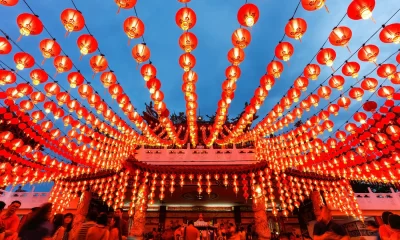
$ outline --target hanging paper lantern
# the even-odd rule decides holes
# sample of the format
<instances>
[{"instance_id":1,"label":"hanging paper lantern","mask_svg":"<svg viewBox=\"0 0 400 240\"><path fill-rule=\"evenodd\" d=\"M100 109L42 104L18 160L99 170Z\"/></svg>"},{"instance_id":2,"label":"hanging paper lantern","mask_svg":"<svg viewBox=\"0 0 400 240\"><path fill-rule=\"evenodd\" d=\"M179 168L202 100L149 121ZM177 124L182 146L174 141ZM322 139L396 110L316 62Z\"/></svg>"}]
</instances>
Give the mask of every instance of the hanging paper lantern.
<instances>
[{"instance_id":1,"label":"hanging paper lantern","mask_svg":"<svg viewBox=\"0 0 400 240\"><path fill-rule=\"evenodd\" d=\"M151 79L156 77L157 71L153 64L144 64L141 69L141 74L143 77L145 81L147 81Z\"/></svg>"},{"instance_id":2,"label":"hanging paper lantern","mask_svg":"<svg viewBox=\"0 0 400 240\"><path fill-rule=\"evenodd\" d=\"M130 9L134 7L136 5L137 1L138 0L114 0L118 7L118 9L117 13L119 13L121 8L124 9Z\"/></svg>"},{"instance_id":3,"label":"hanging paper lantern","mask_svg":"<svg viewBox=\"0 0 400 240\"><path fill-rule=\"evenodd\" d=\"M295 87L302 91L306 91L307 88L309 83L308 79L305 77L298 77L294 82L294 87Z\"/></svg>"},{"instance_id":4,"label":"hanging paper lantern","mask_svg":"<svg viewBox=\"0 0 400 240\"><path fill-rule=\"evenodd\" d=\"M279 59L283 60L284 61L289 61L294 52L294 48L291 43L287 42L281 42L276 46L275 51L275 56Z\"/></svg>"},{"instance_id":5,"label":"hanging paper lantern","mask_svg":"<svg viewBox=\"0 0 400 240\"><path fill-rule=\"evenodd\" d=\"M256 24L259 18L259 11L257 6L253 4L249 3L245 4L239 9L237 16L238 21L240 25L247 27L251 27L255 24Z\"/></svg>"},{"instance_id":6,"label":"hanging paper lantern","mask_svg":"<svg viewBox=\"0 0 400 240\"><path fill-rule=\"evenodd\" d=\"M85 99L90 96L93 92L93 88L89 85L87 84L83 84L78 87L78 92L80 96L84 99Z\"/></svg>"},{"instance_id":7,"label":"hanging paper lantern","mask_svg":"<svg viewBox=\"0 0 400 240\"><path fill-rule=\"evenodd\" d=\"M339 98L337 102L338 105L346 110L347 110L350 104L351 104L351 100L348 98L344 96L343 96Z\"/></svg>"},{"instance_id":8,"label":"hanging paper lantern","mask_svg":"<svg viewBox=\"0 0 400 240\"><path fill-rule=\"evenodd\" d=\"M343 65L342 69L342 73L346 76L351 76L352 78L356 78L358 77L358 73L360 70L360 65L356 62L347 62Z\"/></svg>"},{"instance_id":9,"label":"hanging paper lantern","mask_svg":"<svg viewBox=\"0 0 400 240\"><path fill-rule=\"evenodd\" d=\"M389 80L393 78L394 78L395 74L397 71L397 69L395 65L393 64L381 64L377 70L377 75L382 78L388 78Z\"/></svg>"},{"instance_id":10,"label":"hanging paper lantern","mask_svg":"<svg viewBox=\"0 0 400 240\"><path fill-rule=\"evenodd\" d=\"M184 32L179 38L179 48L180 46L182 50L189 53L190 52L196 49L197 45L197 36L190 32Z\"/></svg>"},{"instance_id":11,"label":"hanging paper lantern","mask_svg":"<svg viewBox=\"0 0 400 240\"><path fill-rule=\"evenodd\" d=\"M391 86L383 86L379 88L377 93L379 97L385 98L389 100L393 98L393 94L395 93L395 89Z\"/></svg>"},{"instance_id":12,"label":"hanging paper lantern","mask_svg":"<svg viewBox=\"0 0 400 240\"><path fill-rule=\"evenodd\" d=\"M103 72L100 77L100 80L105 88L107 88L111 85L115 83L116 83L117 79L115 75L112 71L108 72Z\"/></svg>"},{"instance_id":13,"label":"hanging paper lantern","mask_svg":"<svg viewBox=\"0 0 400 240\"><path fill-rule=\"evenodd\" d=\"M68 74L67 79L71 88L76 88L76 87L81 85L84 81L84 79L83 75L79 72L72 72Z\"/></svg>"},{"instance_id":14,"label":"hanging paper lantern","mask_svg":"<svg viewBox=\"0 0 400 240\"><path fill-rule=\"evenodd\" d=\"M283 72L284 68L283 64L279 61L274 61L276 60L272 61L267 65L267 73L274 76L274 78L280 78L281 73Z\"/></svg>"},{"instance_id":15,"label":"hanging paper lantern","mask_svg":"<svg viewBox=\"0 0 400 240\"><path fill-rule=\"evenodd\" d=\"M364 19L364 20L368 19L372 17L372 12L375 6L375 0L353 0L349 5L348 9L347 10L347 14L350 19L357 20Z\"/></svg>"},{"instance_id":16,"label":"hanging paper lantern","mask_svg":"<svg viewBox=\"0 0 400 240\"><path fill-rule=\"evenodd\" d=\"M304 76L309 79L314 80L314 81L317 80L320 73L320 67L316 64L308 64L304 69Z\"/></svg>"},{"instance_id":17,"label":"hanging paper lantern","mask_svg":"<svg viewBox=\"0 0 400 240\"><path fill-rule=\"evenodd\" d=\"M35 69L30 72L30 78L32 79L32 83L35 85L37 85L46 82L48 80L48 76L46 72L42 69Z\"/></svg>"},{"instance_id":18,"label":"hanging paper lantern","mask_svg":"<svg viewBox=\"0 0 400 240\"><path fill-rule=\"evenodd\" d=\"M58 84L53 82L54 83L47 83L44 87L44 88L46 92L46 96L50 97L56 95L60 92L61 89L59 85Z\"/></svg>"},{"instance_id":19,"label":"hanging paper lantern","mask_svg":"<svg viewBox=\"0 0 400 240\"><path fill-rule=\"evenodd\" d=\"M68 8L68 9L63 10L63 11L60 16L62 24L63 24L67 32L66 31L66 35L70 32L76 31L75 32L79 31L83 29L85 25L85 20L82 14L77 10Z\"/></svg>"},{"instance_id":20,"label":"hanging paper lantern","mask_svg":"<svg viewBox=\"0 0 400 240\"><path fill-rule=\"evenodd\" d=\"M139 18L135 17L128 17L124 22L123 27L124 31L128 37L129 38L128 45L129 45L131 39L134 39L139 38L143 36L145 30L145 26L144 24Z\"/></svg>"},{"instance_id":21,"label":"hanging paper lantern","mask_svg":"<svg viewBox=\"0 0 400 240\"><path fill-rule=\"evenodd\" d=\"M148 81L147 81L146 85L149 90L149 91L152 95L153 93L161 88L161 83L157 78L153 78Z\"/></svg>"},{"instance_id":22,"label":"hanging paper lantern","mask_svg":"<svg viewBox=\"0 0 400 240\"><path fill-rule=\"evenodd\" d=\"M104 55L95 55L97 56L92 56L90 60L90 65L94 73L93 76L94 79L95 74L99 72L105 71L108 67L108 63L107 60Z\"/></svg>"},{"instance_id":23,"label":"hanging paper lantern","mask_svg":"<svg viewBox=\"0 0 400 240\"><path fill-rule=\"evenodd\" d=\"M0 85L12 84L13 83L16 81L16 76L12 71L4 70L0 69Z\"/></svg>"},{"instance_id":24,"label":"hanging paper lantern","mask_svg":"<svg viewBox=\"0 0 400 240\"><path fill-rule=\"evenodd\" d=\"M60 56L55 57L53 63L56 69L57 73L61 73L70 71L72 69L73 65L73 64L69 57L68 56L64 56L60 55Z\"/></svg>"},{"instance_id":25,"label":"hanging paper lantern","mask_svg":"<svg viewBox=\"0 0 400 240\"><path fill-rule=\"evenodd\" d=\"M232 65L237 66L244 60L245 56L245 54L243 50L239 48L235 47L229 51L227 56L228 58L228 60Z\"/></svg>"},{"instance_id":26,"label":"hanging paper lantern","mask_svg":"<svg viewBox=\"0 0 400 240\"><path fill-rule=\"evenodd\" d=\"M133 57L137 62L139 64L146 61L150 58L150 49L144 44L138 44L134 46L132 50L132 55Z\"/></svg>"},{"instance_id":27,"label":"hanging paper lantern","mask_svg":"<svg viewBox=\"0 0 400 240\"><path fill-rule=\"evenodd\" d=\"M28 13L21 13L17 18L17 24L20 29L20 34L21 34L17 41L19 41L20 40L22 36L37 35L39 35L43 30L43 25L40 19L36 16L32 14Z\"/></svg>"},{"instance_id":28,"label":"hanging paper lantern","mask_svg":"<svg viewBox=\"0 0 400 240\"><path fill-rule=\"evenodd\" d=\"M358 52L358 58L362 61L375 63L377 65L376 63L377 57L379 54L379 48L375 45L369 44L371 45L366 45L361 48Z\"/></svg>"},{"instance_id":29,"label":"hanging paper lantern","mask_svg":"<svg viewBox=\"0 0 400 240\"><path fill-rule=\"evenodd\" d=\"M363 109L368 112L374 112L377 108L377 103L374 101L368 101L363 104Z\"/></svg>"},{"instance_id":30,"label":"hanging paper lantern","mask_svg":"<svg viewBox=\"0 0 400 240\"><path fill-rule=\"evenodd\" d=\"M184 83L185 82L196 83L198 79L198 77L197 73L191 70L189 71L184 73L182 77ZM230 79L229 77L228 79Z\"/></svg>"},{"instance_id":31,"label":"hanging paper lantern","mask_svg":"<svg viewBox=\"0 0 400 240\"><path fill-rule=\"evenodd\" d=\"M288 37L296 39L301 41L302 36L303 36L307 29L307 24L305 20L301 18L293 18L289 20L285 27L285 33Z\"/></svg>"},{"instance_id":32,"label":"hanging paper lantern","mask_svg":"<svg viewBox=\"0 0 400 240\"><path fill-rule=\"evenodd\" d=\"M353 119L358 122L362 124L364 124L366 122L367 116L364 112L357 112L353 115Z\"/></svg>"},{"instance_id":33,"label":"hanging paper lantern","mask_svg":"<svg viewBox=\"0 0 400 240\"><path fill-rule=\"evenodd\" d=\"M0 3L1 5L8 6L14 6L20 1L18 0L2 0Z\"/></svg>"},{"instance_id":34,"label":"hanging paper lantern","mask_svg":"<svg viewBox=\"0 0 400 240\"><path fill-rule=\"evenodd\" d=\"M313 11L318 10L323 7L325 6L326 10L329 12L327 7L325 5L325 1L327 0L301 0L302 7L306 10L309 11Z\"/></svg>"},{"instance_id":35,"label":"hanging paper lantern","mask_svg":"<svg viewBox=\"0 0 400 240\"><path fill-rule=\"evenodd\" d=\"M194 11L191 8L185 7L178 10L175 17L176 24L184 31L186 31L194 27L196 23L196 15Z\"/></svg>"},{"instance_id":36,"label":"hanging paper lantern","mask_svg":"<svg viewBox=\"0 0 400 240\"><path fill-rule=\"evenodd\" d=\"M196 59L195 56L190 53L185 53L181 55L179 59L179 63L180 65L184 70L186 72L193 68L194 67L196 63Z\"/></svg>"},{"instance_id":37,"label":"hanging paper lantern","mask_svg":"<svg viewBox=\"0 0 400 240\"><path fill-rule=\"evenodd\" d=\"M352 35L352 32L350 28L344 26L340 26L333 29L329 36L329 41L332 45L337 46L347 47L347 48L350 52L350 49L348 48L348 44L351 39Z\"/></svg>"},{"instance_id":38,"label":"hanging paper lantern","mask_svg":"<svg viewBox=\"0 0 400 240\"><path fill-rule=\"evenodd\" d=\"M299 89L295 88L292 88L288 90L288 94L287 92L289 98L294 102L298 102L301 95L301 91Z\"/></svg>"},{"instance_id":39,"label":"hanging paper lantern","mask_svg":"<svg viewBox=\"0 0 400 240\"><path fill-rule=\"evenodd\" d=\"M79 50L80 48L81 57L88 54L92 53L96 51L98 47L98 43L97 41L92 35L88 34L83 34L77 39L77 43Z\"/></svg>"},{"instance_id":40,"label":"hanging paper lantern","mask_svg":"<svg viewBox=\"0 0 400 240\"><path fill-rule=\"evenodd\" d=\"M246 29L242 28L237 28L233 33L231 38L232 40L232 44L236 47L238 47L242 49L246 48L250 43L251 41L251 36L250 32Z\"/></svg>"},{"instance_id":41,"label":"hanging paper lantern","mask_svg":"<svg viewBox=\"0 0 400 240\"><path fill-rule=\"evenodd\" d=\"M334 88L338 90L342 90L343 88L344 82L345 84L345 79L340 75L333 75L329 80L329 86L332 88Z\"/></svg>"},{"instance_id":42,"label":"hanging paper lantern","mask_svg":"<svg viewBox=\"0 0 400 240\"><path fill-rule=\"evenodd\" d=\"M329 99L332 91L330 87L326 86L321 86L318 90L318 95L322 98L326 99L327 100Z\"/></svg>"},{"instance_id":43,"label":"hanging paper lantern","mask_svg":"<svg viewBox=\"0 0 400 240\"><path fill-rule=\"evenodd\" d=\"M318 63L322 65L325 65L329 67L333 67L332 66L336 57L336 52L331 48L322 48L318 53L316 58Z\"/></svg>"},{"instance_id":44,"label":"hanging paper lantern","mask_svg":"<svg viewBox=\"0 0 400 240\"><path fill-rule=\"evenodd\" d=\"M114 84L109 87L109 92L112 98L112 99L116 99L118 95L122 94L123 92L123 88L118 84Z\"/></svg>"},{"instance_id":45,"label":"hanging paper lantern","mask_svg":"<svg viewBox=\"0 0 400 240\"><path fill-rule=\"evenodd\" d=\"M349 96L353 99L356 99L357 101L361 101L364 94L364 90L362 88L356 87L352 87L354 88L351 88L349 92Z\"/></svg>"},{"instance_id":46,"label":"hanging paper lantern","mask_svg":"<svg viewBox=\"0 0 400 240\"><path fill-rule=\"evenodd\" d=\"M70 101L70 95L66 92L61 92L56 95L57 102L58 100L58 105L61 106L66 103Z\"/></svg>"},{"instance_id":47,"label":"hanging paper lantern","mask_svg":"<svg viewBox=\"0 0 400 240\"><path fill-rule=\"evenodd\" d=\"M399 44L400 42L400 23L394 23L384 27L381 31L379 35L381 41L385 43L392 43Z\"/></svg>"},{"instance_id":48,"label":"hanging paper lantern","mask_svg":"<svg viewBox=\"0 0 400 240\"><path fill-rule=\"evenodd\" d=\"M43 104L43 108L44 108L46 113L49 113L55 110L57 107L55 103L51 101L48 101Z\"/></svg>"},{"instance_id":49,"label":"hanging paper lantern","mask_svg":"<svg viewBox=\"0 0 400 240\"><path fill-rule=\"evenodd\" d=\"M24 52L19 52L14 55L14 62L16 63L16 67L18 70L22 70L26 68L30 68L34 66L35 62L34 58L29 54Z\"/></svg>"},{"instance_id":50,"label":"hanging paper lantern","mask_svg":"<svg viewBox=\"0 0 400 240\"><path fill-rule=\"evenodd\" d=\"M0 54L5 54L3 55L10 53L12 49L12 45L11 44L8 40L8 39L4 37L0 37Z\"/></svg>"},{"instance_id":51,"label":"hanging paper lantern","mask_svg":"<svg viewBox=\"0 0 400 240\"><path fill-rule=\"evenodd\" d=\"M378 81L374 78L366 78L362 81L361 85L362 89L367 90L365 91L375 92L375 90L378 85Z\"/></svg>"},{"instance_id":52,"label":"hanging paper lantern","mask_svg":"<svg viewBox=\"0 0 400 240\"><path fill-rule=\"evenodd\" d=\"M275 82L275 80L273 76L271 75L265 74L267 75L263 75L260 79L260 86L264 88L264 89L269 91L273 86Z\"/></svg>"}]
</instances>

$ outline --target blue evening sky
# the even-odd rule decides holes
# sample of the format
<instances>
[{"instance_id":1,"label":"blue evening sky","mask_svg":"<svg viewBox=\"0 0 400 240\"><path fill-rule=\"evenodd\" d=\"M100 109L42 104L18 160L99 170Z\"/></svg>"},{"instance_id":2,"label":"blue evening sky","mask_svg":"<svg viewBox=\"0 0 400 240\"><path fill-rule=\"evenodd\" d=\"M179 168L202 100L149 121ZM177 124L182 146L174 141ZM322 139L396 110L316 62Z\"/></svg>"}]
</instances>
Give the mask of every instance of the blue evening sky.
<instances>
[{"instance_id":1,"label":"blue evening sky","mask_svg":"<svg viewBox=\"0 0 400 240\"><path fill-rule=\"evenodd\" d=\"M197 49L192 52L196 57L197 63L194 69L198 74L197 90L199 107L202 116L214 114L221 95L221 85L225 78L225 69L229 64L226 54L232 46L231 39L232 32L239 27L237 19L237 10L246 2L243 0L194 0L187 5L197 13L197 24L191 31L198 37L199 43ZM122 27L125 18L135 15L133 9L123 10L117 15L117 6L112 0L94 1L76 1L77 7L84 15L88 28L98 41L101 50L108 60L110 68L115 72L119 81L140 113L145 109L144 103L150 101L150 96L131 53L132 46L142 42L141 38L132 40L130 46L127 45L128 39ZM178 45L178 39L182 32L175 22L175 12L184 5L175 0L139 0L136 6L138 15L145 25L144 37L151 51L151 60L157 68L157 76L161 81L166 103L171 112L185 111L184 95L181 90L183 71L178 63L178 58L183 52ZM243 74L238 81L234 99L229 110L230 117L236 117L243 109L245 101L249 102L259 84L259 79L266 71L266 67L273 57L275 46L282 37L286 23L291 17L299 1L291 0L274 1L270 0L255 1L249 0L260 8L260 19L251 30L252 42L245 50L246 58L240 66ZM267 114L286 92L323 44L331 31L345 14L350 1L338 0L327 0L330 13L326 12L324 8L313 12L306 11L300 6L295 16L307 20L308 28L301 42L285 37L285 41L291 42L296 49L289 65L285 63L284 72L271 91L258 113L261 119ZM59 1L44 0L36 1L29 0L28 3L63 49L108 104L128 122L129 121L104 89L99 79L100 73L92 81L92 71L89 65L90 54L79 61L80 54L76 42L77 38L86 31L74 32L64 38L65 30L60 20L60 13L66 8L74 8L71 0ZM350 27L354 33L348 47L354 52L400 8L400 0L377 0L373 16L375 23L371 20L351 20L346 16L340 25ZM15 40L19 37L19 30L16 21L18 15L30 11L24 2L20 0L17 6L11 7L0 6L0 28ZM23 37L18 44L27 52L33 55L39 64L43 58L38 46L41 40L50 36L44 31L38 36ZM377 62L379 63L397 50L400 45L380 43L378 32L368 43L378 45L381 50ZM353 104L348 111L341 110L338 116L332 118L338 128L361 105ZM306 93L310 93L333 72L329 67L321 66L321 74L316 82L311 82ZM333 66L336 70L351 55L346 48L333 47L338 55ZM356 54L350 59L361 64L360 77L374 69L375 64L359 62ZM14 67L13 55L19 51L15 46L11 54L0 57L8 65ZM51 77L56 72L51 59L42 66ZM67 72L55 77L68 90ZM400 22L400 12L391 19L389 23ZM29 69L18 72L29 81ZM345 87L355 83L355 79L347 78ZM321 99L319 110L329 102ZM69 93L78 98L77 90L73 89ZM316 108L312 108L305 118L316 112ZM57 126L67 132L59 119ZM340 93L333 89L332 100ZM370 77L375 77L382 83L384 79L378 78L374 72ZM363 101L372 93L366 92ZM395 55L388 62L395 63ZM324 47L332 47L329 42ZM384 85L392 85L388 80ZM302 99L309 94L302 94ZM341 74L341 69L336 73Z\"/></svg>"}]
</instances>

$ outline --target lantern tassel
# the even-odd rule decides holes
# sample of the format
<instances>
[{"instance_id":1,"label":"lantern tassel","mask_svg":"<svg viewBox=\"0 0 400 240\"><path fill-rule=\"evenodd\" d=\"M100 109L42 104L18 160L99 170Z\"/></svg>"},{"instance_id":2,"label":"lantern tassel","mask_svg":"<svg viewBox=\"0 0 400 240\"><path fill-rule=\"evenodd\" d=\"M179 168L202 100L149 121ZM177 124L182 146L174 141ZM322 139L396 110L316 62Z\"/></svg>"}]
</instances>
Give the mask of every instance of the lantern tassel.
<instances>
[{"instance_id":1,"label":"lantern tassel","mask_svg":"<svg viewBox=\"0 0 400 240\"><path fill-rule=\"evenodd\" d=\"M346 47L349 52L350 54L351 52L351 51L348 45L346 45Z\"/></svg>"},{"instance_id":2,"label":"lantern tassel","mask_svg":"<svg viewBox=\"0 0 400 240\"><path fill-rule=\"evenodd\" d=\"M22 35L21 34L17 40L18 43L22 38Z\"/></svg>"},{"instance_id":3,"label":"lantern tassel","mask_svg":"<svg viewBox=\"0 0 400 240\"><path fill-rule=\"evenodd\" d=\"M96 72L94 72L92 76L92 78L93 80L96 74Z\"/></svg>"},{"instance_id":4,"label":"lantern tassel","mask_svg":"<svg viewBox=\"0 0 400 240\"><path fill-rule=\"evenodd\" d=\"M373 22L375 25L376 23L375 19L371 16L371 18L370 18Z\"/></svg>"},{"instance_id":5,"label":"lantern tassel","mask_svg":"<svg viewBox=\"0 0 400 240\"><path fill-rule=\"evenodd\" d=\"M46 58L44 58L41 63L41 65L45 65L44 64L46 60Z\"/></svg>"},{"instance_id":6,"label":"lantern tassel","mask_svg":"<svg viewBox=\"0 0 400 240\"><path fill-rule=\"evenodd\" d=\"M376 67L378 67L378 63L377 65L376 61L373 61L373 63L374 63Z\"/></svg>"},{"instance_id":7,"label":"lantern tassel","mask_svg":"<svg viewBox=\"0 0 400 240\"><path fill-rule=\"evenodd\" d=\"M131 38L128 38L128 46L130 46L130 44Z\"/></svg>"},{"instance_id":8,"label":"lantern tassel","mask_svg":"<svg viewBox=\"0 0 400 240\"><path fill-rule=\"evenodd\" d=\"M335 72L335 68L334 70L333 66L331 66L332 71Z\"/></svg>"},{"instance_id":9,"label":"lantern tassel","mask_svg":"<svg viewBox=\"0 0 400 240\"><path fill-rule=\"evenodd\" d=\"M54 77L55 79L58 73L57 70L55 74L54 73Z\"/></svg>"},{"instance_id":10,"label":"lantern tassel","mask_svg":"<svg viewBox=\"0 0 400 240\"><path fill-rule=\"evenodd\" d=\"M328 14L329 12L330 14L330 12L327 6L325 4L324 6L326 10Z\"/></svg>"},{"instance_id":11,"label":"lantern tassel","mask_svg":"<svg viewBox=\"0 0 400 240\"><path fill-rule=\"evenodd\" d=\"M288 67L290 67L290 62L288 60L287 63Z\"/></svg>"},{"instance_id":12,"label":"lantern tassel","mask_svg":"<svg viewBox=\"0 0 400 240\"><path fill-rule=\"evenodd\" d=\"M120 12L121 7L119 7L117 11L117 14L121 13Z\"/></svg>"},{"instance_id":13,"label":"lantern tassel","mask_svg":"<svg viewBox=\"0 0 400 240\"><path fill-rule=\"evenodd\" d=\"M83 56L81 53L79 60L81 61Z\"/></svg>"}]
</instances>

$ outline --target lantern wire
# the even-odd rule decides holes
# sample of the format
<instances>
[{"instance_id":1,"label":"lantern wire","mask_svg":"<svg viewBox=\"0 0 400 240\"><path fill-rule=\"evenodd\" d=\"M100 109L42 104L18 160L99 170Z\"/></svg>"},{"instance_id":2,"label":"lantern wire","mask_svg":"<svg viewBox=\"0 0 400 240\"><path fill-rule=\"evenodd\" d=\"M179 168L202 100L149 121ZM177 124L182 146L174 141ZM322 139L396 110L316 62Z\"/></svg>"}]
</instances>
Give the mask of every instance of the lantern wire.
<instances>
[{"instance_id":1,"label":"lantern wire","mask_svg":"<svg viewBox=\"0 0 400 240\"><path fill-rule=\"evenodd\" d=\"M400 11L400 7L389 19L372 34L359 48L355 51L338 67L335 70L332 74L321 83L319 84L321 85L330 79L331 76L336 72L361 49L364 45L376 35L381 29L385 25ZM315 92L320 86L318 86L307 95L304 99L306 98ZM317 53L307 65L311 63L315 58L318 53ZM321 48L323 48L329 38L327 38L327 39ZM300 102L293 107L293 108L297 107L300 103L302 101L298 101ZM344 18L342 18L342 19L337 26L339 25L341 21L343 21ZM300 73L299 77L303 76ZM285 95L286 97L286 94L282 96L282 99ZM289 87L292 88L293 86ZM265 118L264 116L263 121ZM293 129L288 130L289 131Z\"/></svg>"},{"instance_id":2,"label":"lantern wire","mask_svg":"<svg viewBox=\"0 0 400 240\"><path fill-rule=\"evenodd\" d=\"M136 8L136 6L134 6L133 9L136 17L139 19L138 14ZM146 45L146 40L145 42L144 34L142 34L141 38L144 44ZM149 57L149 62L151 62L150 58Z\"/></svg>"}]
</instances>

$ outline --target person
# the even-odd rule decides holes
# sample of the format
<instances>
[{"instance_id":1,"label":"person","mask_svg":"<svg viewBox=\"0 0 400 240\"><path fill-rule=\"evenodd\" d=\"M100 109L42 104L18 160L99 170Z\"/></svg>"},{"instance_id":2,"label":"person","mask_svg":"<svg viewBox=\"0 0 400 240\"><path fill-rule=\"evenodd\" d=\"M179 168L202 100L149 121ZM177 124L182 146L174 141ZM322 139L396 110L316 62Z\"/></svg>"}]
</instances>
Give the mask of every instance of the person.
<instances>
[{"instance_id":1,"label":"person","mask_svg":"<svg viewBox=\"0 0 400 240\"><path fill-rule=\"evenodd\" d=\"M89 229L87 233L86 240L108 240L109 238L109 231L107 228L108 217L106 213L100 213L96 221L97 224Z\"/></svg>"},{"instance_id":2,"label":"person","mask_svg":"<svg viewBox=\"0 0 400 240\"><path fill-rule=\"evenodd\" d=\"M121 218L117 216L115 216L111 218L110 225L110 233L109 240L122 240L121 229Z\"/></svg>"},{"instance_id":3,"label":"person","mask_svg":"<svg viewBox=\"0 0 400 240\"><path fill-rule=\"evenodd\" d=\"M38 210L39 210L39 207L35 207L33 208L32 208L30 212L22 217L20 221L19 228L20 229L29 218L32 217L33 214Z\"/></svg>"},{"instance_id":4,"label":"person","mask_svg":"<svg viewBox=\"0 0 400 240\"><path fill-rule=\"evenodd\" d=\"M252 238L252 234L253 236L252 231L252 226L250 223L247 227L246 238L246 240L251 240Z\"/></svg>"},{"instance_id":5,"label":"person","mask_svg":"<svg viewBox=\"0 0 400 240\"><path fill-rule=\"evenodd\" d=\"M26 190L23 190L21 185L19 186L18 187L15 191L16 192L26 192Z\"/></svg>"},{"instance_id":6,"label":"person","mask_svg":"<svg viewBox=\"0 0 400 240\"><path fill-rule=\"evenodd\" d=\"M240 227L239 236L240 236L240 240L246 240L246 230L245 232L244 227Z\"/></svg>"},{"instance_id":7,"label":"person","mask_svg":"<svg viewBox=\"0 0 400 240\"><path fill-rule=\"evenodd\" d=\"M279 240L289 240L289 238L288 234L284 233L283 233L279 235Z\"/></svg>"},{"instance_id":8,"label":"person","mask_svg":"<svg viewBox=\"0 0 400 240\"><path fill-rule=\"evenodd\" d=\"M388 221L390 226L392 230L392 233L389 239L390 240L400 240L400 216L396 214L393 214L389 216Z\"/></svg>"},{"instance_id":9,"label":"person","mask_svg":"<svg viewBox=\"0 0 400 240\"><path fill-rule=\"evenodd\" d=\"M20 220L17 215L16 212L20 207L21 206L21 202L16 200L11 203L8 207L6 212L0 217L0 223L3 227L5 231L5 236L4 240L11 240L15 238L16 237L20 221Z\"/></svg>"},{"instance_id":10,"label":"person","mask_svg":"<svg viewBox=\"0 0 400 240\"><path fill-rule=\"evenodd\" d=\"M191 219L188 223L188 225L185 230L184 235L184 239L187 240L199 240L200 238L200 233L198 229L194 227L194 221L192 220Z\"/></svg>"},{"instance_id":11,"label":"person","mask_svg":"<svg viewBox=\"0 0 400 240\"><path fill-rule=\"evenodd\" d=\"M52 235L53 237L54 235L57 231L63 224L64 219L64 215L60 213L56 214L53 218L53 225L54 227Z\"/></svg>"},{"instance_id":12,"label":"person","mask_svg":"<svg viewBox=\"0 0 400 240\"><path fill-rule=\"evenodd\" d=\"M228 228L227 235L227 239L230 240L240 240L240 236L237 231L236 225L232 223L229 223Z\"/></svg>"},{"instance_id":13,"label":"person","mask_svg":"<svg viewBox=\"0 0 400 240\"><path fill-rule=\"evenodd\" d=\"M64 216L63 220L63 224L57 231L54 235L53 238L53 240L68 240L73 238L71 237L70 236L70 232L72 228L73 220L73 214L71 213L66 213Z\"/></svg>"},{"instance_id":14,"label":"person","mask_svg":"<svg viewBox=\"0 0 400 240\"><path fill-rule=\"evenodd\" d=\"M127 238L128 236L128 223L127 221L123 219L123 209L121 208L117 208L114 213L114 215L120 218L121 220L121 233L123 237Z\"/></svg>"},{"instance_id":15,"label":"person","mask_svg":"<svg viewBox=\"0 0 400 240\"><path fill-rule=\"evenodd\" d=\"M177 240L183 239L183 237L184 227L179 225L178 225L175 231L174 232L174 239Z\"/></svg>"},{"instance_id":16,"label":"person","mask_svg":"<svg viewBox=\"0 0 400 240\"><path fill-rule=\"evenodd\" d=\"M97 217L98 216L97 211L91 211L86 215L87 220L86 222L82 224L77 234L77 240L86 240L86 238L89 228L90 228L96 225L96 221Z\"/></svg>"},{"instance_id":17,"label":"person","mask_svg":"<svg viewBox=\"0 0 400 240\"><path fill-rule=\"evenodd\" d=\"M168 226L165 230L163 234L162 235L162 239L167 240L173 240L174 238L174 231L171 226Z\"/></svg>"},{"instance_id":18,"label":"person","mask_svg":"<svg viewBox=\"0 0 400 240\"><path fill-rule=\"evenodd\" d=\"M156 228L153 228L152 232L151 233L153 237L153 239L156 239L158 234L157 233Z\"/></svg>"},{"instance_id":19,"label":"person","mask_svg":"<svg viewBox=\"0 0 400 240\"><path fill-rule=\"evenodd\" d=\"M384 211L381 216L383 223L379 228L379 235L382 240L388 240L393 232L391 228L390 227L388 220L390 215L394 214L393 213L388 211Z\"/></svg>"},{"instance_id":20,"label":"person","mask_svg":"<svg viewBox=\"0 0 400 240\"><path fill-rule=\"evenodd\" d=\"M375 236L375 239L380 240L379 231L378 232L379 227L377 223L374 221L369 221L365 222L365 224L367 229L372 235L369 236Z\"/></svg>"},{"instance_id":21,"label":"person","mask_svg":"<svg viewBox=\"0 0 400 240\"><path fill-rule=\"evenodd\" d=\"M19 231L18 236L20 240L50 240L53 232L53 225L50 221L52 210L52 203L45 203L32 214L21 227Z\"/></svg>"},{"instance_id":22,"label":"person","mask_svg":"<svg viewBox=\"0 0 400 240\"><path fill-rule=\"evenodd\" d=\"M347 233L343 227L333 221L332 220L332 216L330 211L328 207L326 206L325 206L321 208L320 218L314 226L314 232L313 230L314 236L313 240L323 240L327 239L348 240L350 239Z\"/></svg>"}]
</instances>

